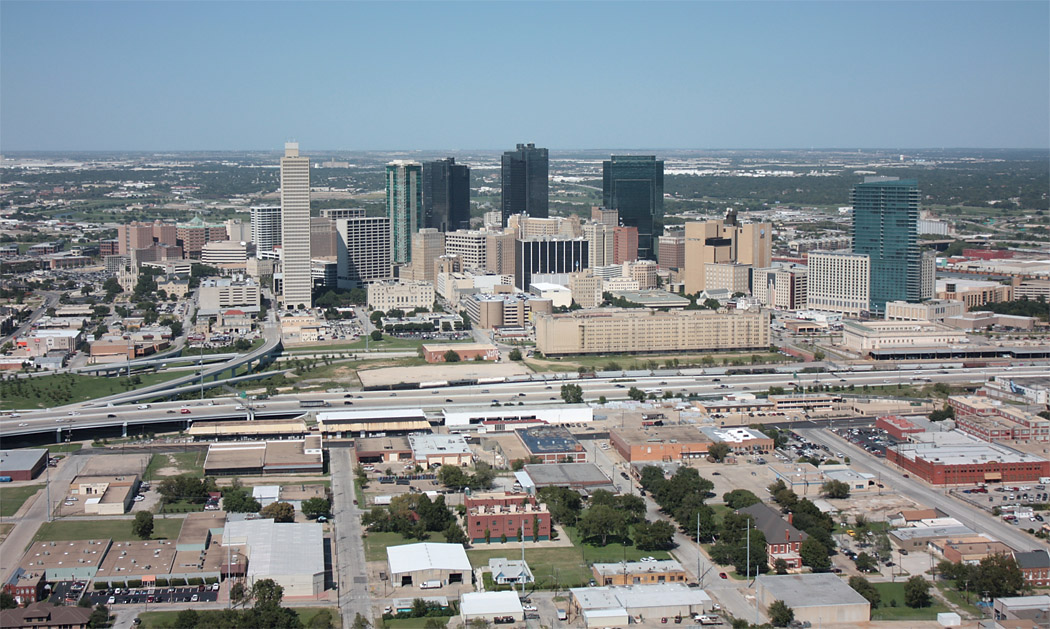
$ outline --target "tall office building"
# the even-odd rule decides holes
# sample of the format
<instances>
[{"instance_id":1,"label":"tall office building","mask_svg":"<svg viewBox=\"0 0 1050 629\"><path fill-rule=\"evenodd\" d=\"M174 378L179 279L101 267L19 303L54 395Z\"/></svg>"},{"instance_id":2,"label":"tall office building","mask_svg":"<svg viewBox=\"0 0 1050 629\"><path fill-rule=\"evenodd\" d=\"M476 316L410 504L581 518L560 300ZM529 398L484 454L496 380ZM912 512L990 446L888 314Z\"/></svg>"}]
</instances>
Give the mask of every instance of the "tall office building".
<instances>
[{"instance_id":1,"label":"tall office building","mask_svg":"<svg viewBox=\"0 0 1050 629\"><path fill-rule=\"evenodd\" d=\"M528 290L531 284L533 274L544 273L573 273L588 268L589 255L588 251L589 243L586 239L567 239L546 237L517 241L517 253L515 257L515 285L522 290Z\"/></svg>"},{"instance_id":2,"label":"tall office building","mask_svg":"<svg viewBox=\"0 0 1050 629\"><path fill-rule=\"evenodd\" d=\"M684 266L685 248L685 238L683 230L677 230L658 237L657 256L660 267L664 269L680 269Z\"/></svg>"},{"instance_id":3,"label":"tall office building","mask_svg":"<svg viewBox=\"0 0 1050 629\"><path fill-rule=\"evenodd\" d=\"M445 232L469 228L470 218L470 170L468 166L457 164L452 157L424 163L422 172L423 182L423 207L425 227L436 229L441 232Z\"/></svg>"},{"instance_id":4,"label":"tall office building","mask_svg":"<svg viewBox=\"0 0 1050 629\"><path fill-rule=\"evenodd\" d=\"M593 268L612 265L616 254L615 227L605 223L593 222L583 225L584 237L589 241L589 266Z\"/></svg>"},{"instance_id":5,"label":"tall office building","mask_svg":"<svg viewBox=\"0 0 1050 629\"><path fill-rule=\"evenodd\" d=\"M396 160L386 165L386 188L387 216L390 220L391 230L391 257L394 264L406 264L411 262L411 235L424 226L422 178L422 166L419 162Z\"/></svg>"},{"instance_id":6,"label":"tall office building","mask_svg":"<svg viewBox=\"0 0 1050 629\"><path fill-rule=\"evenodd\" d=\"M261 253L271 253L274 248L282 243L281 236L282 227L280 206L255 206L250 208L251 230L251 240L256 246L257 255Z\"/></svg>"},{"instance_id":7,"label":"tall office building","mask_svg":"<svg viewBox=\"0 0 1050 629\"><path fill-rule=\"evenodd\" d=\"M373 281L392 278L390 234L390 219L386 217L368 217L362 209L345 211L340 215L344 217L335 219L337 238L337 285L341 288L356 288Z\"/></svg>"},{"instance_id":8,"label":"tall office building","mask_svg":"<svg viewBox=\"0 0 1050 629\"><path fill-rule=\"evenodd\" d=\"M922 254L918 244L919 194L917 181L882 177L867 177L864 183L858 184L852 190L851 199L853 207L852 238L854 253L867 254L870 258L870 290L871 312L882 314L888 301L919 302L922 298Z\"/></svg>"},{"instance_id":9,"label":"tall office building","mask_svg":"<svg viewBox=\"0 0 1050 629\"><path fill-rule=\"evenodd\" d=\"M870 260L868 255L845 252L819 251L811 251L807 257L808 276L807 281L807 307L816 310L840 313L848 316L859 317L870 310Z\"/></svg>"},{"instance_id":10,"label":"tall office building","mask_svg":"<svg viewBox=\"0 0 1050 629\"><path fill-rule=\"evenodd\" d=\"M544 148L536 148L534 144L518 144L516 150L503 153L501 164L502 216L503 225L506 226L508 217L514 214L523 214L536 218L545 218L549 216L549 202L548 173L549 163L548 150Z\"/></svg>"},{"instance_id":11,"label":"tall office building","mask_svg":"<svg viewBox=\"0 0 1050 629\"><path fill-rule=\"evenodd\" d=\"M429 282L433 284L436 278L435 261L445 253L445 233L432 228L423 228L412 235L411 241L412 251L412 263L400 277L404 279Z\"/></svg>"},{"instance_id":12,"label":"tall office building","mask_svg":"<svg viewBox=\"0 0 1050 629\"><path fill-rule=\"evenodd\" d=\"M771 266L772 227L770 223L758 223L742 224L738 222L735 210L729 210L724 219L685 223L685 236L683 278L686 293L692 294L708 288L705 276L707 265L731 263L747 265L753 268L765 268Z\"/></svg>"},{"instance_id":13,"label":"tall office building","mask_svg":"<svg viewBox=\"0 0 1050 629\"><path fill-rule=\"evenodd\" d=\"M281 174L282 276L282 301L286 309L312 308L310 197L310 167L309 158L300 155L297 141L285 144L285 154L280 163Z\"/></svg>"},{"instance_id":14,"label":"tall office building","mask_svg":"<svg viewBox=\"0 0 1050 629\"><path fill-rule=\"evenodd\" d=\"M654 239L656 235L656 220L663 215L663 161L651 156L614 156L603 162L603 203L606 208L618 210L620 225L638 228L638 244L637 259L655 259Z\"/></svg>"}]
</instances>

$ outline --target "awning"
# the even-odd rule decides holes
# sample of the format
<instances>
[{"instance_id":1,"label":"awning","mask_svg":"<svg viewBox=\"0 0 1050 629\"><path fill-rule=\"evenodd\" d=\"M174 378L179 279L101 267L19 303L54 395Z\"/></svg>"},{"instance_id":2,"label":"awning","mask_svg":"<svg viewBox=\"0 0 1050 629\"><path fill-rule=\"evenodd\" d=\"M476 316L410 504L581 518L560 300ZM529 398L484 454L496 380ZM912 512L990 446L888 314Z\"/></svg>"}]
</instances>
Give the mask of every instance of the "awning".
<instances>
[{"instance_id":1,"label":"awning","mask_svg":"<svg viewBox=\"0 0 1050 629\"><path fill-rule=\"evenodd\" d=\"M156 578L157 579L155 575L145 575L140 579L144 583L152 583L156 582Z\"/></svg>"},{"instance_id":2,"label":"awning","mask_svg":"<svg viewBox=\"0 0 1050 629\"><path fill-rule=\"evenodd\" d=\"M1002 472L986 472L984 476L985 480L1002 480Z\"/></svg>"}]
</instances>

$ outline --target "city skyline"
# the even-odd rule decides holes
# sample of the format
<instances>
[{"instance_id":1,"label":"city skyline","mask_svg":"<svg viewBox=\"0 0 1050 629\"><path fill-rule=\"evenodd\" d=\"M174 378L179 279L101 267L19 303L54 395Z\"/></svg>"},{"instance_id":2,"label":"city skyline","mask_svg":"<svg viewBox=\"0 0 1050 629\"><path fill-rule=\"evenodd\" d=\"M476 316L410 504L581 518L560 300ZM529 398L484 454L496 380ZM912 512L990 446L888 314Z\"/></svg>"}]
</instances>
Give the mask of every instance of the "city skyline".
<instances>
[{"instance_id":1,"label":"city skyline","mask_svg":"<svg viewBox=\"0 0 1050 629\"><path fill-rule=\"evenodd\" d=\"M1 150L265 150L293 138L317 150L464 149L500 149L526 138L552 150L584 147L718 148L897 147L987 147L1044 148L1050 145L1050 7L1037 2L909 3L611 3L521 3L464 4L270 3L253 6L252 29L243 28L241 11L235 4L4 2L0 24L0 125L4 130ZM529 37L536 43L514 73L503 71L505 41ZM272 94L268 88L277 76L296 76L292 89ZM608 46L609 32L631 31L631 47ZM433 116L417 116L422 93ZM408 70L395 74L385 71L392 60ZM279 48L260 45L269 39L285 42ZM396 28L398 48L387 46ZM450 57L462 60L453 73Z\"/></svg>"}]
</instances>

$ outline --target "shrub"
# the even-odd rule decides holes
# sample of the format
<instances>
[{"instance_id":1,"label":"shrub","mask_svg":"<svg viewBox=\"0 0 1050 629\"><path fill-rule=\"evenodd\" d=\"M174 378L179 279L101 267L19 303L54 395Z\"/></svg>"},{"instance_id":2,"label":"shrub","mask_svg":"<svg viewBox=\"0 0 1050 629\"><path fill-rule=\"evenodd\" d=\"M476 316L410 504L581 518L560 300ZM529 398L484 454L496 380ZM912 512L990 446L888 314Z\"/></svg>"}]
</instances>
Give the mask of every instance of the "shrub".
<instances>
[{"instance_id":1,"label":"shrub","mask_svg":"<svg viewBox=\"0 0 1050 629\"><path fill-rule=\"evenodd\" d=\"M127 584L128 588L135 589L141 588L142 586L142 581L140 580L131 580L127 582Z\"/></svg>"},{"instance_id":2,"label":"shrub","mask_svg":"<svg viewBox=\"0 0 1050 629\"><path fill-rule=\"evenodd\" d=\"M204 582L202 578L198 577L193 577L189 579L188 580L188 584L191 585L202 585Z\"/></svg>"},{"instance_id":3,"label":"shrub","mask_svg":"<svg viewBox=\"0 0 1050 629\"><path fill-rule=\"evenodd\" d=\"M167 578L157 578L155 584L158 587L166 587L170 584L169 583Z\"/></svg>"}]
</instances>

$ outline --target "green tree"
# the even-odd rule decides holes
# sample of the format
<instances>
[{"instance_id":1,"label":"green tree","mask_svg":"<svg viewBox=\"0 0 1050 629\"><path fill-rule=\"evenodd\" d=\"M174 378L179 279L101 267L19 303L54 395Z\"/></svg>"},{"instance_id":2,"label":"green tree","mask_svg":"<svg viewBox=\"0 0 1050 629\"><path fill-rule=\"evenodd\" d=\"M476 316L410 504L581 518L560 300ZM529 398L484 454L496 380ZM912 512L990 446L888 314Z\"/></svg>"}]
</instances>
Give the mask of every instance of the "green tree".
<instances>
[{"instance_id":1,"label":"green tree","mask_svg":"<svg viewBox=\"0 0 1050 629\"><path fill-rule=\"evenodd\" d=\"M199 620L197 611L190 609L184 609L179 612L175 618L174 627L177 629L195 629L198 625Z\"/></svg>"},{"instance_id":2,"label":"green tree","mask_svg":"<svg viewBox=\"0 0 1050 629\"><path fill-rule=\"evenodd\" d=\"M330 611L326 609L322 609L312 617L309 623L310 629L331 629L332 625L332 616Z\"/></svg>"},{"instance_id":3,"label":"green tree","mask_svg":"<svg viewBox=\"0 0 1050 629\"><path fill-rule=\"evenodd\" d=\"M665 550L672 547L675 528L671 523L663 520L659 520L650 523L643 521L636 524L633 529L635 546L641 551Z\"/></svg>"},{"instance_id":4,"label":"green tree","mask_svg":"<svg viewBox=\"0 0 1050 629\"><path fill-rule=\"evenodd\" d=\"M294 508L290 503L284 502L275 502L263 507L260 511L260 515L264 518L271 518L278 522L294 522L295 514Z\"/></svg>"},{"instance_id":5,"label":"green tree","mask_svg":"<svg viewBox=\"0 0 1050 629\"><path fill-rule=\"evenodd\" d=\"M861 552L857 556L855 563L857 569L861 572L874 572L878 569L876 560L872 556L865 552Z\"/></svg>"},{"instance_id":6,"label":"green tree","mask_svg":"<svg viewBox=\"0 0 1050 629\"><path fill-rule=\"evenodd\" d=\"M987 592L990 597L994 598L1016 596L1027 588L1024 575L1013 556L1003 553L997 553L983 558L977 567L976 591Z\"/></svg>"},{"instance_id":7,"label":"green tree","mask_svg":"<svg viewBox=\"0 0 1050 629\"><path fill-rule=\"evenodd\" d=\"M370 335L371 340L377 342L383 340L383 333L379 330L373 330Z\"/></svg>"},{"instance_id":8,"label":"green tree","mask_svg":"<svg viewBox=\"0 0 1050 629\"><path fill-rule=\"evenodd\" d=\"M718 462L723 461L727 455L732 451L728 444L721 442L714 442L708 448L708 456Z\"/></svg>"},{"instance_id":9,"label":"green tree","mask_svg":"<svg viewBox=\"0 0 1050 629\"><path fill-rule=\"evenodd\" d=\"M563 384L561 387L560 392L562 399L569 404L577 404L583 402L583 394L582 387L576 384Z\"/></svg>"},{"instance_id":10,"label":"green tree","mask_svg":"<svg viewBox=\"0 0 1050 629\"><path fill-rule=\"evenodd\" d=\"M262 579L254 584L252 591L252 596L255 600L255 606L280 606L283 599L283 587L271 579Z\"/></svg>"},{"instance_id":11,"label":"green tree","mask_svg":"<svg viewBox=\"0 0 1050 629\"><path fill-rule=\"evenodd\" d=\"M132 527L132 532L140 539L147 540L151 538L154 528L154 522L153 513L146 511L140 511L135 516Z\"/></svg>"},{"instance_id":12,"label":"green tree","mask_svg":"<svg viewBox=\"0 0 1050 629\"><path fill-rule=\"evenodd\" d=\"M461 359L458 353L453 349L449 349L443 354L444 362L450 363L459 362Z\"/></svg>"},{"instance_id":13,"label":"green tree","mask_svg":"<svg viewBox=\"0 0 1050 629\"><path fill-rule=\"evenodd\" d=\"M310 519L315 519L321 516L328 516L331 511L331 504L327 498L319 497L312 497L302 502L301 510L306 518Z\"/></svg>"},{"instance_id":14,"label":"green tree","mask_svg":"<svg viewBox=\"0 0 1050 629\"><path fill-rule=\"evenodd\" d=\"M11 593L5 590L0 591L0 610L7 609L11 609L17 607L18 605L17 601Z\"/></svg>"},{"instance_id":15,"label":"green tree","mask_svg":"<svg viewBox=\"0 0 1050 629\"><path fill-rule=\"evenodd\" d=\"M869 601L872 609L877 608L881 601L881 596L879 592L868 580L863 577L858 576L854 576L849 578L849 586Z\"/></svg>"},{"instance_id":16,"label":"green tree","mask_svg":"<svg viewBox=\"0 0 1050 629\"><path fill-rule=\"evenodd\" d=\"M236 605L244 601L248 594L243 583L238 581L232 585L230 589L230 594L231 602Z\"/></svg>"},{"instance_id":17,"label":"green tree","mask_svg":"<svg viewBox=\"0 0 1050 629\"><path fill-rule=\"evenodd\" d=\"M513 361L520 361L523 359L523 355L519 349L515 348L509 354L509 359Z\"/></svg>"},{"instance_id":18,"label":"green tree","mask_svg":"<svg viewBox=\"0 0 1050 629\"><path fill-rule=\"evenodd\" d=\"M954 419L955 415L954 408L946 404L941 410L932 411L928 416L929 420L936 422L950 419Z\"/></svg>"},{"instance_id":19,"label":"green tree","mask_svg":"<svg viewBox=\"0 0 1050 629\"><path fill-rule=\"evenodd\" d=\"M768 607L768 615L774 627L787 627L794 619L794 612L792 608L788 607L784 601L777 599Z\"/></svg>"},{"instance_id":20,"label":"green tree","mask_svg":"<svg viewBox=\"0 0 1050 629\"><path fill-rule=\"evenodd\" d=\"M836 499L844 499L849 497L850 493L850 486L845 482L833 479L825 482L822 486L822 492L825 497Z\"/></svg>"},{"instance_id":21,"label":"green tree","mask_svg":"<svg viewBox=\"0 0 1050 629\"><path fill-rule=\"evenodd\" d=\"M905 600L905 605L912 608L921 608L929 606L931 602L931 598L929 593L930 583L921 576L917 575L908 579L904 584Z\"/></svg>"},{"instance_id":22,"label":"green tree","mask_svg":"<svg viewBox=\"0 0 1050 629\"><path fill-rule=\"evenodd\" d=\"M468 476L460 466L445 464L440 467L437 474L437 480L444 486L451 489L460 490L469 485L470 481Z\"/></svg>"},{"instance_id":23,"label":"green tree","mask_svg":"<svg viewBox=\"0 0 1050 629\"><path fill-rule=\"evenodd\" d=\"M223 492L223 507L227 512L234 513L257 513L261 510L262 506L258 501L251 496L247 489L235 485L234 487L227 489Z\"/></svg>"},{"instance_id":24,"label":"green tree","mask_svg":"<svg viewBox=\"0 0 1050 629\"><path fill-rule=\"evenodd\" d=\"M828 548L814 537L809 536L800 544L799 553L802 563L810 568L815 572L825 572L829 570L831 565Z\"/></svg>"},{"instance_id":25,"label":"green tree","mask_svg":"<svg viewBox=\"0 0 1050 629\"><path fill-rule=\"evenodd\" d=\"M818 362L824 360L826 356L825 353L821 350L816 350L813 355L814 360Z\"/></svg>"},{"instance_id":26,"label":"green tree","mask_svg":"<svg viewBox=\"0 0 1050 629\"><path fill-rule=\"evenodd\" d=\"M788 565L786 561L781 558L777 558L774 563L774 570L777 575L786 575L788 572Z\"/></svg>"},{"instance_id":27,"label":"green tree","mask_svg":"<svg viewBox=\"0 0 1050 629\"><path fill-rule=\"evenodd\" d=\"M758 503L762 501L752 492L745 489L736 489L723 494L723 500L727 506L735 510L743 509Z\"/></svg>"},{"instance_id":28,"label":"green tree","mask_svg":"<svg viewBox=\"0 0 1050 629\"><path fill-rule=\"evenodd\" d=\"M446 543L466 545L469 541L468 537L461 527L454 521L448 524L448 526L444 533Z\"/></svg>"},{"instance_id":29,"label":"green tree","mask_svg":"<svg viewBox=\"0 0 1050 629\"><path fill-rule=\"evenodd\" d=\"M369 629L371 625L368 620L359 613L356 613L354 620L352 624L352 629ZM415 608L415 601L412 602ZM417 600L422 600L420 599L414 599Z\"/></svg>"},{"instance_id":30,"label":"green tree","mask_svg":"<svg viewBox=\"0 0 1050 629\"><path fill-rule=\"evenodd\" d=\"M600 546L606 546L609 535L618 535L622 537L626 537L628 525L626 516L623 512L609 505L600 504L591 507L582 513L577 528L583 538L597 537L600 541Z\"/></svg>"},{"instance_id":31,"label":"green tree","mask_svg":"<svg viewBox=\"0 0 1050 629\"><path fill-rule=\"evenodd\" d=\"M628 391L628 395L629 399L641 402L646 399L646 394L642 390L632 386Z\"/></svg>"}]
</instances>

